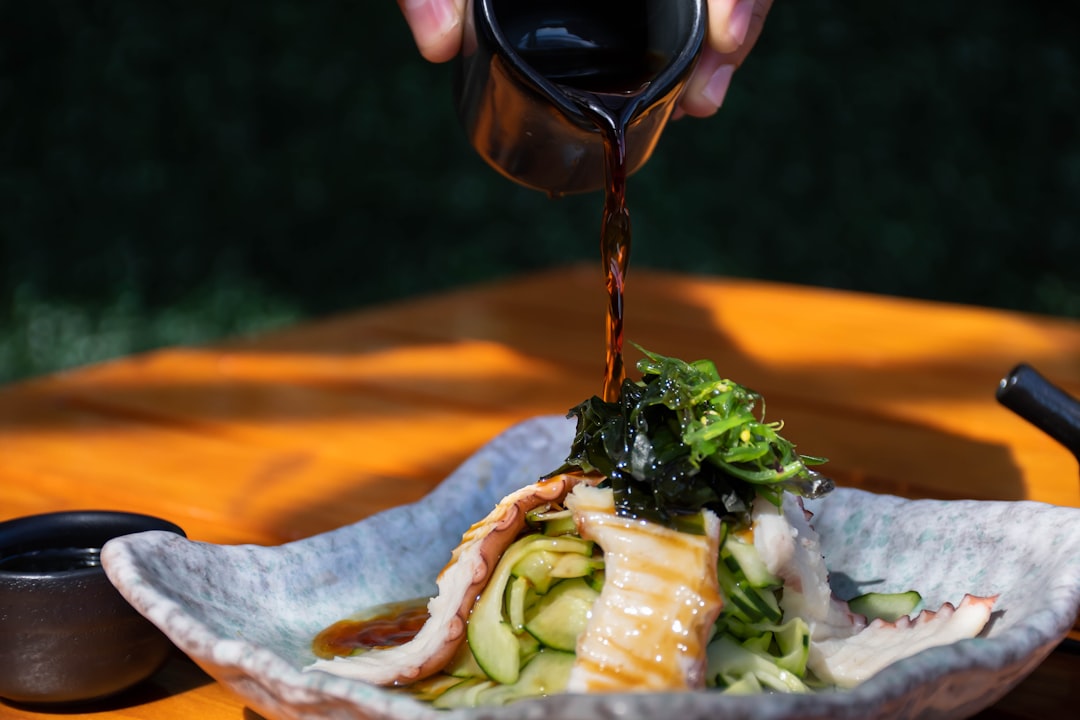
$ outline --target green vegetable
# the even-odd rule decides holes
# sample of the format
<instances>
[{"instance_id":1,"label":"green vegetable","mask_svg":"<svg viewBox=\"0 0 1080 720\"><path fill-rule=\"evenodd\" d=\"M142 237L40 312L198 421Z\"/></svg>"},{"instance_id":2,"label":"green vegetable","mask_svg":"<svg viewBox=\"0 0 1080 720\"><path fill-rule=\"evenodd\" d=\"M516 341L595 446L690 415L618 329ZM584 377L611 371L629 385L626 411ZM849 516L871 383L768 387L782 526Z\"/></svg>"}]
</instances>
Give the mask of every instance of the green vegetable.
<instances>
[{"instance_id":1,"label":"green vegetable","mask_svg":"<svg viewBox=\"0 0 1080 720\"><path fill-rule=\"evenodd\" d=\"M594 544L575 535L548 534L549 526L563 527L570 513L547 508L530 512L526 520L538 533L523 536L510 545L503 554L468 618L467 642L445 671L464 680L446 691L436 704L440 707L459 707L499 703L526 696L562 690L573 659L577 639L584 628L602 583L603 557L594 554Z\"/></svg>"},{"instance_id":2,"label":"green vegetable","mask_svg":"<svg viewBox=\"0 0 1080 720\"><path fill-rule=\"evenodd\" d=\"M434 700L435 707L445 709L491 705L504 705L515 700L560 692L565 688L575 658L574 654L547 649L542 649L525 664L515 682L508 684L499 684L479 677L462 680Z\"/></svg>"},{"instance_id":3,"label":"green vegetable","mask_svg":"<svg viewBox=\"0 0 1080 720\"><path fill-rule=\"evenodd\" d=\"M716 624L716 634L707 649L707 683L730 693L760 692L765 689L786 692L805 692L810 643L810 630L806 622L797 616L780 625L782 617L777 600L778 595L782 590L782 582L767 571L754 545L729 532L721 548L718 566L718 578L725 604Z\"/></svg>"},{"instance_id":4,"label":"green vegetable","mask_svg":"<svg viewBox=\"0 0 1080 720\"><path fill-rule=\"evenodd\" d=\"M800 455L779 433L781 423L765 423L760 395L720 376L711 361L689 363L644 351L640 381L624 381L619 400L610 404L595 396L570 411L578 425L567 463L554 473L576 470L604 475L613 490L617 513L652 520L684 532L703 532L702 509L714 510L724 519L717 575L724 606L707 650L709 684L729 692L766 691L805 692L810 635L808 625L798 617L785 622L778 601L783 582L766 568L753 544L734 530L745 520L758 494L778 505L785 490L813 498L831 490L833 483L809 468L825 460ZM546 505L529 512L526 519L532 532L508 547L474 607L468 623L468 648L453 665L461 681L436 702L440 708L495 703L564 689L576 646L604 582L604 563L591 544L578 537L574 517L560 505Z\"/></svg>"},{"instance_id":5,"label":"green vegetable","mask_svg":"<svg viewBox=\"0 0 1080 720\"><path fill-rule=\"evenodd\" d=\"M584 630L588 621L593 604L599 596L599 591L591 588L582 577L556 583L550 593L541 597L534 607L530 609L529 616L525 623L525 629L546 647L573 653L575 652L578 638Z\"/></svg>"},{"instance_id":6,"label":"green vegetable","mask_svg":"<svg viewBox=\"0 0 1080 720\"><path fill-rule=\"evenodd\" d=\"M790 693L810 692L810 688L800 677L779 665L773 657L750 644L741 644L729 636L723 635L716 638L707 648L707 660L710 685L722 688L731 693L759 692L765 689Z\"/></svg>"},{"instance_id":7,"label":"green vegetable","mask_svg":"<svg viewBox=\"0 0 1080 720\"><path fill-rule=\"evenodd\" d=\"M578 538L530 535L516 541L505 551L489 581L474 605L468 621L467 632L468 643L478 666L494 681L505 684L517 682L522 663L523 646L519 635L527 634L513 624L513 620L524 621L524 608L508 613L516 617L510 618L503 611L507 595L515 595L513 586L507 593L514 567L530 554L537 552L573 553L591 557L593 544Z\"/></svg>"},{"instance_id":8,"label":"green vegetable","mask_svg":"<svg viewBox=\"0 0 1080 720\"><path fill-rule=\"evenodd\" d=\"M725 515L747 513L756 495L761 495L778 505L784 490L808 497L821 496L833 488L832 482L809 468L826 460L799 454L779 433L782 423L767 423L754 412L762 396L719 375L712 361L700 360L690 363L642 350L646 357L636 365L643 378L639 381L624 380L618 402L608 403L595 396L572 409L568 416L577 418L577 431L566 463L553 474L574 469L602 474L609 479L615 495L616 509L621 515L648 519L680 530L694 531L683 521L703 508Z\"/></svg>"},{"instance_id":9,"label":"green vegetable","mask_svg":"<svg viewBox=\"0 0 1080 720\"><path fill-rule=\"evenodd\" d=\"M725 614L745 624L764 623L772 624L780 622L782 615L776 593L783 583L768 572L753 545L745 542L729 533L721 547L717 569L718 583L725 602L721 622ZM750 636L742 636L745 640Z\"/></svg>"},{"instance_id":10,"label":"green vegetable","mask_svg":"<svg viewBox=\"0 0 1080 720\"><path fill-rule=\"evenodd\" d=\"M888 622L894 622L901 617L911 615L922 602L921 595L916 591L910 590L905 592L893 593L880 593L872 592L855 597L848 602L849 607L853 612L864 615L869 620L880 618Z\"/></svg>"},{"instance_id":11,"label":"green vegetable","mask_svg":"<svg viewBox=\"0 0 1080 720\"><path fill-rule=\"evenodd\" d=\"M454 657L443 670L444 673L450 676L458 678L478 678L487 679L486 675L476 661L467 642L462 644L459 650Z\"/></svg>"},{"instance_id":12,"label":"green vegetable","mask_svg":"<svg viewBox=\"0 0 1080 720\"><path fill-rule=\"evenodd\" d=\"M722 546L721 559L734 571L741 571L749 585L754 588L779 589L782 584L782 580L770 572L758 553L753 543L747 541L736 535L729 534L725 538Z\"/></svg>"}]
</instances>

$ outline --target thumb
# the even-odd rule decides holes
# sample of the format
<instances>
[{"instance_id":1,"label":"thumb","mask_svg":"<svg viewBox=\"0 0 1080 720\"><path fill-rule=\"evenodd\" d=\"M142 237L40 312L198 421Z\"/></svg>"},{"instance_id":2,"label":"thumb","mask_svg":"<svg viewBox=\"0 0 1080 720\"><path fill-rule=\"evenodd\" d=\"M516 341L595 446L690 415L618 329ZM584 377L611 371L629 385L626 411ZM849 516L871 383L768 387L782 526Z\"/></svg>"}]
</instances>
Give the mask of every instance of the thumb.
<instances>
[{"instance_id":1,"label":"thumb","mask_svg":"<svg viewBox=\"0 0 1080 720\"><path fill-rule=\"evenodd\" d=\"M418 49L423 57L432 62L443 62L451 59L457 55L461 46L465 0L398 0L399 6L411 30Z\"/></svg>"}]
</instances>

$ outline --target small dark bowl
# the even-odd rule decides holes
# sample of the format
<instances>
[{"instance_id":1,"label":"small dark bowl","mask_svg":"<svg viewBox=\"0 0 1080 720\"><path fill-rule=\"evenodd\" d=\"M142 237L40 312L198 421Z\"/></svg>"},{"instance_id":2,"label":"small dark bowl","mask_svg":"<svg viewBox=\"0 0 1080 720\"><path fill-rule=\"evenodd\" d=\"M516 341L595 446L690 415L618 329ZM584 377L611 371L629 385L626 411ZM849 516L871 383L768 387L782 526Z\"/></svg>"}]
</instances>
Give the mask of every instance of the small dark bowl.
<instances>
[{"instance_id":1,"label":"small dark bowl","mask_svg":"<svg viewBox=\"0 0 1080 720\"><path fill-rule=\"evenodd\" d=\"M100 564L99 552L105 542L115 537L150 530L162 530L185 535L174 523L144 515L105 511L74 511L28 516L0 523L0 698L20 703L70 703L100 699L135 685L158 670L171 652L171 642L152 624L131 607L111 584Z\"/></svg>"}]
</instances>

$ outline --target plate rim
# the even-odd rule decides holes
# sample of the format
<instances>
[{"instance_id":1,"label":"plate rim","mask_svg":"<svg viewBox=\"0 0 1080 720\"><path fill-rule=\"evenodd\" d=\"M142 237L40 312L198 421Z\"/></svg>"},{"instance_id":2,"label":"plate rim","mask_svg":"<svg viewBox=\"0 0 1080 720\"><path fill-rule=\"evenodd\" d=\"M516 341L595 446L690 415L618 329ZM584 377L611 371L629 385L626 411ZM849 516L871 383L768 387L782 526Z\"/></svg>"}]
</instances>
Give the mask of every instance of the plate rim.
<instances>
[{"instance_id":1,"label":"plate rim","mask_svg":"<svg viewBox=\"0 0 1080 720\"><path fill-rule=\"evenodd\" d=\"M802 696L771 695L767 711L759 697L738 698L708 691L669 693L590 695L564 694L517 702L507 707L440 711L403 693L393 692L359 681L301 669L271 649L240 639L223 637L153 583L140 570L145 553L165 547L172 550L198 545L212 552L219 548L240 548L266 553L301 550L314 543L327 543L334 535L360 532L359 527L392 521L403 513L438 501L462 485L476 484L475 475L503 445L536 441L560 441L568 436L567 420L560 416L540 416L517 423L495 437L422 498L323 533L279 545L222 545L181 538L170 533L150 531L111 540L102 551L102 563L110 579L124 597L206 672L236 692L266 717L347 717L340 712L351 707L370 718L390 719L545 717L555 708L565 720L600 717L600 705L660 703L669 716L673 707L691 704L706 696L714 711L722 707L726 717L769 718L866 717L868 708L881 710L879 717L907 717L887 708L905 698L913 688L940 687L965 674L999 674L1012 667L1012 681L995 684L993 696L981 708L1001 698L1048 656L1073 625L1074 619L1055 611L1053 627L1040 628L1024 620L1007 629L1008 647L997 638L980 637L929 650L895 664L891 677L879 674L853 689ZM828 503L853 498L887 503L894 509L922 505L970 503L1029 507L1034 511L1069 514L1080 530L1080 509L1029 501L960 500L956 501L911 499L840 487L825 499L808 503L810 510L829 508ZM961 653L968 662L929 679L919 677L939 657ZM1080 559L1071 566L1076 575L1055 602L1080 608ZM295 715L279 712L299 703L311 710ZM894 678L899 672L913 680L905 691ZM944 707L938 717L960 717ZM285 687L269 688L267 682L283 683ZM595 705L596 711L577 712ZM577 710L566 707L575 701ZM185 626L179 635L178 623Z\"/></svg>"}]
</instances>

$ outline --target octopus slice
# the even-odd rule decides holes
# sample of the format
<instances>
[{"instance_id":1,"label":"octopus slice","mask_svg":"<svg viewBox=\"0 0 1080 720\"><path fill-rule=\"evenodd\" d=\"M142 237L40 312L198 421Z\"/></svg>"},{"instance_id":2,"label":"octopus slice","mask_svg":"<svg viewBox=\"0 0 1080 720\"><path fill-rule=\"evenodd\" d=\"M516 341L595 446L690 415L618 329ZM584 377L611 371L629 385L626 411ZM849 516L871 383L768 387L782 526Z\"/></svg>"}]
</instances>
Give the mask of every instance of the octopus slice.
<instances>
[{"instance_id":1,"label":"octopus slice","mask_svg":"<svg viewBox=\"0 0 1080 720\"><path fill-rule=\"evenodd\" d=\"M784 588L781 604L785 618L800 617L808 624L813 641L853 635L866 625L865 617L849 611L847 603L834 596L828 578L828 570L821 550L819 536L810 522L810 514L805 510L800 497L785 493L780 510L768 500L757 498L752 509L754 547L769 571L783 580Z\"/></svg>"},{"instance_id":2,"label":"octopus slice","mask_svg":"<svg viewBox=\"0 0 1080 720\"><path fill-rule=\"evenodd\" d=\"M903 617L892 623L877 618L853 636L842 638L835 638L812 643L809 665L819 679L843 687L851 687L869 678L892 663L926 649L977 636L989 620L997 597L978 597L968 594L955 606L947 602L937 611L924 610L913 618Z\"/></svg>"},{"instance_id":3,"label":"octopus slice","mask_svg":"<svg viewBox=\"0 0 1080 720\"><path fill-rule=\"evenodd\" d=\"M780 512L765 500L757 499L753 509L754 545L768 570L785 581L781 604L785 618L800 616L808 623L811 634L808 668L821 680L842 687L853 687L892 663L926 649L977 636L987 624L997 597L980 597L965 595L959 605L945 604L937 611L924 611L912 618L905 616L892 623L879 619L868 622L866 617L851 611L847 603L832 594L818 534L810 522L810 515L803 507L800 498L785 494Z\"/></svg>"},{"instance_id":4,"label":"octopus slice","mask_svg":"<svg viewBox=\"0 0 1080 720\"><path fill-rule=\"evenodd\" d=\"M507 547L517 538L526 525L526 513L547 503L561 502L574 487L587 480L583 475L560 474L529 485L508 495L484 518L469 528L437 579L438 594L428 602L429 618L413 639L399 646L375 649L356 655L317 661L307 668L381 685L404 685L426 678L443 669L455 655L466 638L466 623L473 605Z\"/></svg>"},{"instance_id":5,"label":"octopus slice","mask_svg":"<svg viewBox=\"0 0 1080 720\"><path fill-rule=\"evenodd\" d=\"M582 538L595 541L604 551L605 582L577 644L577 653L566 689L571 692L636 691L699 689L705 686L706 645L712 627L722 607L716 571L721 523L715 514L706 511L704 535L682 533L654 523L616 515L611 490L578 485L566 499Z\"/></svg>"}]
</instances>

